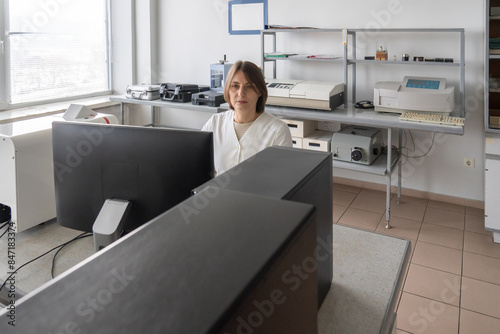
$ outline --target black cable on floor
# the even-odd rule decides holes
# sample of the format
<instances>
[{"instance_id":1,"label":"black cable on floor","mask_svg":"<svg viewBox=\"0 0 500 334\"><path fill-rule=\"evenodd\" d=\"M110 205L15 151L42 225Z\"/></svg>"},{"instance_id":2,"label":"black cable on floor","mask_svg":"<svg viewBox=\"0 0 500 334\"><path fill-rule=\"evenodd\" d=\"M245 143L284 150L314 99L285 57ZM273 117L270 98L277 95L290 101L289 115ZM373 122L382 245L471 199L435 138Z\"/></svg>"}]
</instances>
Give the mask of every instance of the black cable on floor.
<instances>
[{"instance_id":1,"label":"black cable on floor","mask_svg":"<svg viewBox=\"0 0 500 334\"><path fill-rule=\"evenodd\" d=\"M11 221L10 220L6 222L0 227L0 230L6 226L10 225ZM0 239L1 238L9 231L9 227L0 235Z\"/></svg>"},{"instance_id":2,"label":"black cable on floor","mask_svg":"<svg viewBox=\"0 0 500 334\"><path fill-rule=\"evenodd\" d=\"M29 261L22 265L13 272L8 276L0 287L0 291L1 291L7 282L13 275L17 274L18 271L27 265L37 260L55 250L59 248L65 247L68 244L74 241L84 237L90 236L91 234L84 236L89 232L84 232L72 239L60 245L53 248L41 255Z\"/></svg>"},{"instance_id":3,"label":"black cable on floor","mask_svg":"<svg viewBox=\"0 0 500 334\"><path fill-rule=\"evenodd\" d=\"M54 254L52 262L51 271L51 277L53 280L54 276L55 260L59 252L66 246L72 242L80 239L88 237L93 235L92 233L86 234L85 235L86 231L85 233L81 234L65 244L60 247L58 251Z\"/></svg>"}]
</instances>

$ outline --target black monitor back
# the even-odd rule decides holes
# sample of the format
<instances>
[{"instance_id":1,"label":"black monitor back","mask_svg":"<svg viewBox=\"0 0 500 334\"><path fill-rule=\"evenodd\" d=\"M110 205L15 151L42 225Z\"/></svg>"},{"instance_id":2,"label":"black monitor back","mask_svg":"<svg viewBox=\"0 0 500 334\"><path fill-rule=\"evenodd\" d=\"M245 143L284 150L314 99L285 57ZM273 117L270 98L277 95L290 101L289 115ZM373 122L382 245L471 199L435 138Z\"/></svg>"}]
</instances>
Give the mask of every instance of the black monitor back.
<instances>
[{"instance_id":1,"label":"black monitor back","mask_svg":"<svg viewBox=\"0 0 500 334\"><path fill-rule=\"evenodd\" d=\"M130 231L155 217L189 197L193 188L213 178L213 142L211 133L191 130L180 130L160 128L64 122L53 122L53 150L57 220L62 226L84 231L92 231L92 226L105 200L114 198L131 201L131 209L125 221L125 230Z\"/></svg>"}]
</instances>

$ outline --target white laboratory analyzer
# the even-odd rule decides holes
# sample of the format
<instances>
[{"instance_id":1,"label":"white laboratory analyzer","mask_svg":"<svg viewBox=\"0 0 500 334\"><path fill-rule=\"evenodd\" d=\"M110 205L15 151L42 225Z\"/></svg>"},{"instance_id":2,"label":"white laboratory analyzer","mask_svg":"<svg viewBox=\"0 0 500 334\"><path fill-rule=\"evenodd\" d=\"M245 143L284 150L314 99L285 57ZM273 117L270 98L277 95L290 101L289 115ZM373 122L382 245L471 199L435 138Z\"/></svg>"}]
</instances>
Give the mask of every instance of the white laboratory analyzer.
<instances>
[{"instance_id":1,"label":"white laboratory analyzer","mask_svg":"<svg viewBox=\"0 0 500 334\"><path fill-rule=\"evenodd\" d=\"M376 83L374 89L374 107L375 111L402 113L404 111L416 111L449 115L454 109L454 86L446 86L446 78L415 77L405 76L402 82L395 82L389 81Z\"/></svg>"},{"instance_id":2,"label":"white laboratory analyzer","mask_svg":"<svg viewBox=\"0 0 500 334\"><path fill-rule=\"evenodd\" d=\"M344 103L344 83L339 83L316 81L310 81L287 79L266 79L266 84L268 91L268 98L266 104L271 105L294 107L325 110L332 110Z\"/></svg>"}]
</instances>

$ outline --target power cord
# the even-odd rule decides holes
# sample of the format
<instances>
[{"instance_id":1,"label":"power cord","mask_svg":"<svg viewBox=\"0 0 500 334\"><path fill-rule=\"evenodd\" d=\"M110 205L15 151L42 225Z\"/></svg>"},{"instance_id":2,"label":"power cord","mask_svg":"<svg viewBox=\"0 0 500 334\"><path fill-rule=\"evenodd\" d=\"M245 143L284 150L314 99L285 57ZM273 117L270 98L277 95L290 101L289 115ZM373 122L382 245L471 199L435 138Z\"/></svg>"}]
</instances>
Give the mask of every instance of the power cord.
<instances>
[{"instance_id":1,"label":"power cord","mask_svg":"<svg viewBox=\"0 0 500 334\"><path fill-rule=\"evenodd\" d=\"M8 221L2 224L4 225L0 226L0 230L6 226L9 226L11 222L10 220ZM0 235L0 239L1 238L9 231L9 227Z\"/></svg>"},{"instance_id":2,"label":"power cord","mask_svg":"<svg viewBox=\"0 0 500 334\"><path fill-rule=\"evenodd\" d=\"M413 156L407 155L402 153L402 156L406 157L408 159L412 159L421 158L427 156L433 147L435 140L435 132L433 132L432 141L430 146L427 151L423 154L419 156ZM415 148L415 143L410 131L411 140L412 138L413 145ZM405 148L404 146L403 148Z\"/></svg>"},{"instance_id":3,"label":"power cord","mask_svg":"<svg viewBox=\"0 0 500 334\"><path fill-rule=\"evenodd\" d=\"M52 262L51 271L51 277L53 280L54 276L55 260L60 251L69 244L74 241L88 237L93 235L92 233L86 234L84 234L88 232L84 232L70 241L62 245L56 253L54 254Z\"/></svg>"},{"instance_id":4,"label":"power cord","mask_svg":"<svg viewBox=\"0 0 500 334\"><path fill-rule=\"evenodd\" d=\"M53 248L41 255L29 261L22 265L13 272L8 276L0 287L0 291L2 290L7 282L13 275L17 274L18 271L27 265L37 260L55 250L59 248L63 249L62 248L76 240L87 237L92 235L92 234L88 232L84 232L72 239L60 245ZM51 274L52 276L53 269L52 267ZM54 264L54 259L53 261L53 266ZM55 255L54 258L55 260Z\"/></svg>"}]
</instances>

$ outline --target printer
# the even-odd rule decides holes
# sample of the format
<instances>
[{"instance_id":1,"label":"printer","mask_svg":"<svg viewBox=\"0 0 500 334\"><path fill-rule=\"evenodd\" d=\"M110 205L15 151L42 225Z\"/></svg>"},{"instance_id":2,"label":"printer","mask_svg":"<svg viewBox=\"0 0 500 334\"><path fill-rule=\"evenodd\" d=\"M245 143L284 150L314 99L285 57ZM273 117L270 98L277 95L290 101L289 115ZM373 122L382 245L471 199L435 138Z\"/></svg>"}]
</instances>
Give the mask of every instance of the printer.
<instances>
[{"instance_id":1,"label":"printer","mask_svg":"<svg viewBox=\"0 0 500 334\"><path fill-rule=\"evenodd\" d=\"M446 87L446 79L442 78L416 77L405 76L402 83L398 82L376 82L374 89L374 107L375 111L392 112L401 113L405 111L417 111L447 115L454 110L454 86Z\"/></svg>"},{"instance_id":2,"label":"printer","mask_svg":"<svg viewBox=\"0 0 500 334\"><path fill-rule=\"evenodd\" d=\"M266 104L271 105L284 106L305 108L325 110L332 110L344 103L344 83L338 83L315 81L310 81L286 79L266 79L266 84L268 91L268 98Z\"/></svg>"},{"instance_id":3,"label":"printer","mask_svg":"<svg viewBox=\"0 0 500 334\"><path fill-rule=\"evenodd\" d=\"M370 165L379 157L382 152L382 135L379 129L352 125L354 126L348 126L333 134L331 145L331 151L333 155L333 159L367 165Z\"/></svg>"}]
</instances>

